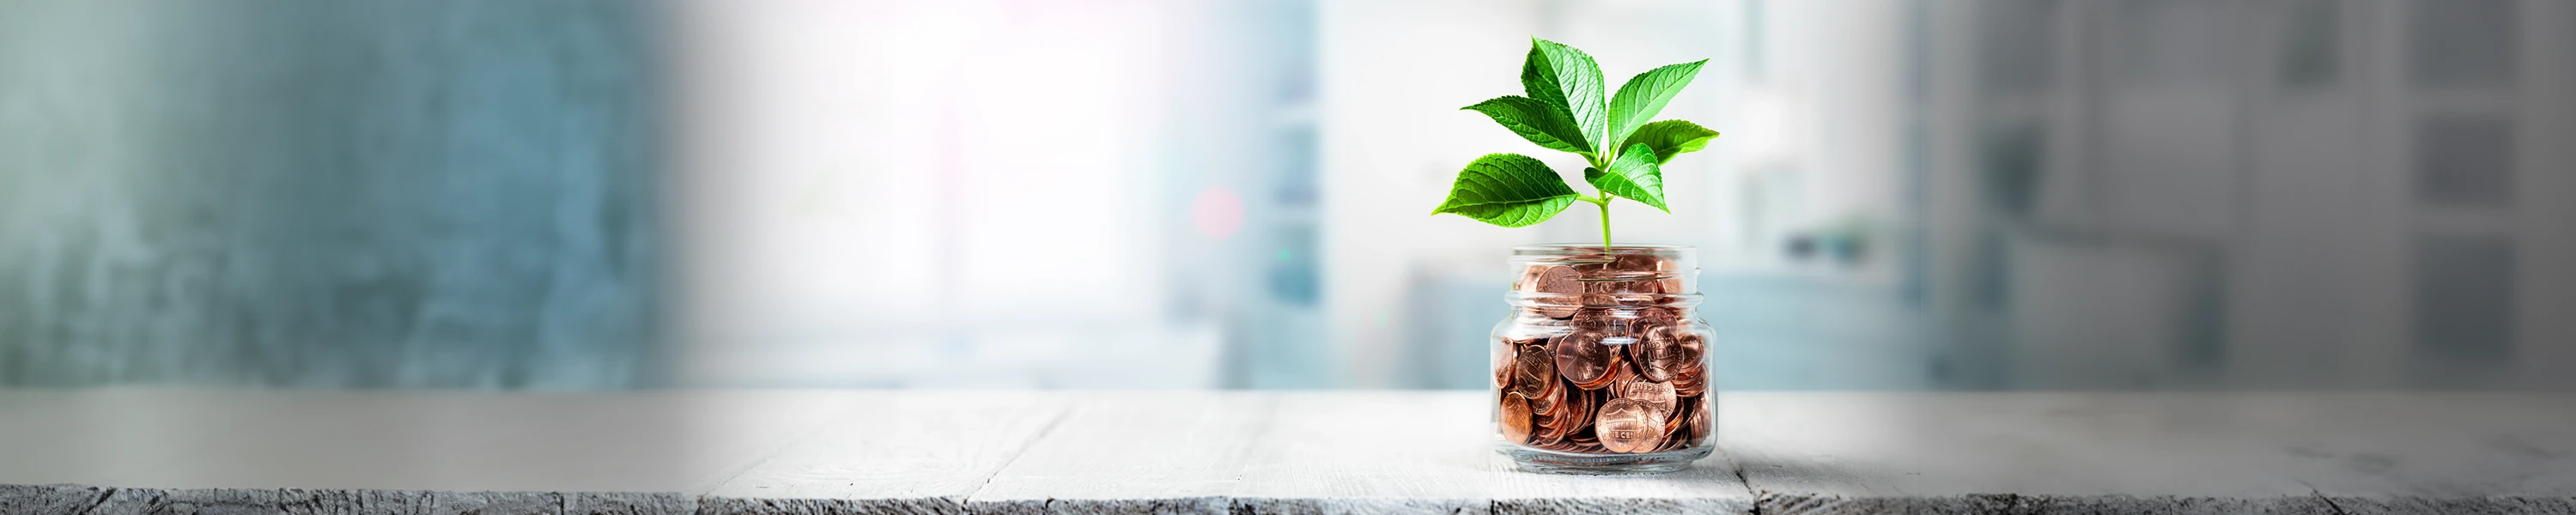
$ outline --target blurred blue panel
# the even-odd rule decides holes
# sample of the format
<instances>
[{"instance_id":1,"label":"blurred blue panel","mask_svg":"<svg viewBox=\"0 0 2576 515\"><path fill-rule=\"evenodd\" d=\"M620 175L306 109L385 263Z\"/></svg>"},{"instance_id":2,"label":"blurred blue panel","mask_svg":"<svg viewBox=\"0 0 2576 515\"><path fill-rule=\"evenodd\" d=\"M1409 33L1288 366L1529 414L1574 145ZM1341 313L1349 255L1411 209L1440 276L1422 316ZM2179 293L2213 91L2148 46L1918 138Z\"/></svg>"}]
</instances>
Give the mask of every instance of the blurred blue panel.
<instances>
[{"instance_id":1,"label":"blurred blue panel","mask_svg":"<svg viewBox=\"0 0 2576 515\"><path fill-rule=\"evenodd\" d=\"M2413 127L2415 192L2418 201L2425 204L2453 207L2493 208L2510 206L2514 190L2514 131L2509 119L2497 116L2441 115L2418 120Z\"/></svg>"},{"instance_id":2,"label":"blurred blue panel","mask_svg":"<svg viewBox=\"0 0 2576 515\"><path fill-rule=\"evenodd\" d=\"M2518 77L2517 24L2517 4L2512 0L2414 0L2407 11L2408 62L2414 84L2427 89L2509 87Z\"/></svg>"},{"instance_id":3,"label":"blurred blue panel","mask_svg":"<svg viewBox=\"0 0 2576 515\"><path fill-rule=\"evenodd\" d=\"M2440 362L2498 364L2514 357L2517 270L2514 244L2501 238L2479 236L2426 235L2418 237L2413 254L2413 338L2416 355Z\"/></svg>"},{"instance_id":4,"label":"blurred blue panel","mask_svg":"<svg viewBox=\"0 0 2576 515\"><path fill-rule=\"evenodd\" d=\"M0 195L0 385L196 384L337 387L604 388L645 381L656 289L651 2L470 0L435 2L15 2L0 25Z\"/></svg>"}]
</instances>

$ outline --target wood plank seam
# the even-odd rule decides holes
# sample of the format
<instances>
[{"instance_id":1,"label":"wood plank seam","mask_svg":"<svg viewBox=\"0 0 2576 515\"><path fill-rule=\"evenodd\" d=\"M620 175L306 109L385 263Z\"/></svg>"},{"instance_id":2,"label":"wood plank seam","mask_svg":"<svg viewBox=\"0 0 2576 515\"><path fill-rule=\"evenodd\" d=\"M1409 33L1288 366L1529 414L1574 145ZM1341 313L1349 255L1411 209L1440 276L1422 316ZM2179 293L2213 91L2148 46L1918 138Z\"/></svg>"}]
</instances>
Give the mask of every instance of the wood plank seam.
<instances>
[{"instance_id":1,"label":"wood plank seam","mask_svg":"<svg viewBox=\"0 0 2576 515\"><path fill-rule=\"evenodd\" d=\"M968 500L991 484L993 479L1025 455L1028 450L1055 433L1059 426L1080 407L1079 403L1075 407L1056 411L1052 418L1038 431L1012 451L1012 456L1005 460L964 496L949 500L957 509L956 513L973 513Z\"/></svg>"},{"instance_id":2,"label":"wood plank seam","mask_svg":"<svg viewBox=\"0 0 2576 515\"><path fill-rule=\"evenodd\" d=\"M747 461L721 479L707 483L702 491L686 493L699 500L699 506L705 506L704 499L712 495L714 491L775 460L781 453L821 434L826 430L848 419L860 416L864 410L842 405L840 413L811 424L798 435L790 438L782 438L775 447L764 453L760 459Z\"/></svg>"}]
</instances>

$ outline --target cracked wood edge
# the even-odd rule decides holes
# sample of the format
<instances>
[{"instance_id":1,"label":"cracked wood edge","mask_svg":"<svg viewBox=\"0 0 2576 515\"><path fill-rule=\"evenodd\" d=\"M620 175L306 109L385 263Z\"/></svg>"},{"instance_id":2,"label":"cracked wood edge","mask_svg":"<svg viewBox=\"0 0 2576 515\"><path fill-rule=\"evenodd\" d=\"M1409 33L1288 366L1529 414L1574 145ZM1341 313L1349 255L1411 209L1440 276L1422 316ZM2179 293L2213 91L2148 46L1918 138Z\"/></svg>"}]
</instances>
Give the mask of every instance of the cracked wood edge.
<instances>
[{"instance_id":1,"label":"cracked wood edge","mask_svg":"<svg viewBox=\"0 0 2576 515\"><path fill-rule=\"evenodd\" d=\"M332 515L494 515L517 514L574 515L688 515L701 512L696 497L677 493L438 492L409 490L208 489L158 489L91 487L71 485L0 485L0 513L34 515L149 515L153 514Z\"/></svg>"}]
</instances>

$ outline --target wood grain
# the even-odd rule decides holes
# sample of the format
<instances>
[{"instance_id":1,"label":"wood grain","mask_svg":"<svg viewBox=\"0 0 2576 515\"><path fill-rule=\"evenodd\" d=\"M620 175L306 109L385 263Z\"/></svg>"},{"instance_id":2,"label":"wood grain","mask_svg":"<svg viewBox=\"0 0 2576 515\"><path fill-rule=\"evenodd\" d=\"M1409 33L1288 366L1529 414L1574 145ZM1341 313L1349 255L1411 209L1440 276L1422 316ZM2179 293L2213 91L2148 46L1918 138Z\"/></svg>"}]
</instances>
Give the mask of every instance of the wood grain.
<instances>
[{"instance_id":1,"label":"wood grain","mask_svg":"<svg viewBox=\"0 0 2576 515\"><path fill-rule=\"evenodd\" d=\"M931 392L927 393L885 393L850 399L842 417L715 489L705 501L712 511L727 513L815 513L840 512L965 513L964 499L981 488L1066 411L1072 396L1057 394Z\"/></svg>"},{"instance_id":2,"label":"wood grain","mask_svg":"<svg viewBox=\"0 0 2576 515\"><path fill-rule=\"evenodd\" d=\"M2576 513L2576 395L2487 393L1720 393L1719 454L1682 473L1617 478L1518 473L1492 449L1481 392L664 392L586 395L111 390L72 392L0 391L0 514L112 515L174 513L302 514L1171 513L1764 513Z\"/></svg>"},{"instance_id":3,"label":"wood grain","mask_svg":"<svg viewBox=\"0 0 2576 515\"><path fill-rule=\"evenodd\" d=\"M1283 394L1268 432L1257 443L1233 495L1236 503L1253 513L1403 513L1426 514L1477 513L1487 512L1501 472L1492 452L1482 393L1429 393Z\"/></svg>"},{"instance_id":4,"label":"wood grain","mask_svg":"<svg viewBox=\"0 0 2576 515\"><path fill-rule=\"evenodd\" d=\"M1226 515L1232 511L1230 498L1253 450L1272 425L1276 396L1268 394L1199 392L1102 392L1076 398L1061 422L1034 442L967 500L970 508L979 513L1025 514L1048 513L1187 513Z\"/></svg>"},{"instance_id":5,"label":"wood grain","mask_svg":"<svg viewBox=\"0 0 2576 515\"><path fill-rule=\"evenodd\" d=\"M2576 447L2571 435L2540 436L2550 427L2576 427L2566 408L2548 403L2563 396L2517 400L2511 395L2417 397L2405 394L2004 394L1767 393L1721 396L1720 438L1762 498L1763 513L1852 513L1915 510L1986 512L2083 510L2106 505L2159 513L2338 513L2338 505L2389 497L2462 501L2521 494L2576 496L2576 480L2562 464L2542 465L2532 460ZM2520 457L2474 449L2481 442L2509 442L2528 448Z\"/></svg>"}]
</instances>

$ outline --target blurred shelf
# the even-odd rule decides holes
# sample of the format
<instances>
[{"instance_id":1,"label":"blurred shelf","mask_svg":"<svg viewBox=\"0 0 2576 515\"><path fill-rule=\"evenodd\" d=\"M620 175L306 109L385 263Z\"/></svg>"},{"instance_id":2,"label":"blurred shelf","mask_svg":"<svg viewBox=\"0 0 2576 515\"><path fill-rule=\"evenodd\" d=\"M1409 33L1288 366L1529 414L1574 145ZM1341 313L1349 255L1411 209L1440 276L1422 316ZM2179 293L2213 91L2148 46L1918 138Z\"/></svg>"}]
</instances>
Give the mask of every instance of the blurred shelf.
<instances>
[{"instance_id":1,"label":"blurred shelf","mask_svg":"<svg viewBox=\"0 0 2576 515\"><path fill-rule=\"evenodd\" d=\"M1646 477L1575 477L1518 473L1491 450L1481 392L1246 392L678 391L596 394L500 394L396 392L105 390L101 391L0 391L0 486L0 508L10 514L244 513L1378 513L1862 513L2567 513L2576 496L2576 394L2438 393L1720 393L1720 452L1688 472Z\"/></svg>"}]
</instances>

